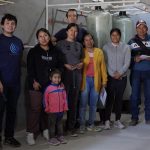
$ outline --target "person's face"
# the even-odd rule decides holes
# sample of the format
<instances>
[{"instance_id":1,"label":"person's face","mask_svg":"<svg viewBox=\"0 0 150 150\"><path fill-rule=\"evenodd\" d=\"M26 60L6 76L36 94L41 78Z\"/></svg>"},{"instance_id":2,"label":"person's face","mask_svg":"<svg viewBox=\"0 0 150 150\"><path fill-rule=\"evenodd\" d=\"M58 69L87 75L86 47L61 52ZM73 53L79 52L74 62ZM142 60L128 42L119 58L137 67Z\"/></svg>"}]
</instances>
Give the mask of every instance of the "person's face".
<instances>
[{"instance_id":1,"label":"person's face","mask_svg":"<svg viewBox=\"0 0 150 150\"><path fill-rule=\"evenodd\" d=\"M16 24L14 20L11 20L5 19L4 24L2 26L3 31L8 34L12 34L15 30L16 28Z\"/></svg>"},{"instance_id":2,"label":"person's face","mask_svg":"<svg viewBox=\"0 0 150 150\"><path fill-rule=\"evenodd\" d=\"M38 41L41 46L48 46L49 42L50 42L50 38L48 34L42 31L40 31L38 35Z\"/></svg>"},{"instance_id":3,"label":"person's face","mask_svg":"<svg viewBox=\"0 0 150 150\"><path fill-rule=\"evenodd\" d=\"M54 84L59 84L61 82L61 78L60 74L54 74L51 79L51 82Z\"/></svg>"},{"instance_id":4,"label":"person's face","mask_svg":"<svg viewBox=\"0 0 150 150\"><path fill-rule=\"evenodd\" d=\"M140 25L136 28L137 34L139 36L140 36L144 37L147 33L148 29L145 25L142 24Z\"/></svg>"},{"instance_id":5,"label":"person's face","mask_svg":"<svg viewBox=\"0 0 150 150\"><path fill-rule=\"evenodd\" d=\"M85 35L84 42L85 48L93 48L94 43L93 39L91 35L87 35L86 37Z\"/></svg>"},{"instance_id":6,"label":"person's face","mask_svg":"<svg viewBox=\"0 0 150 150\"><path fill-rule=\"evenodd\" d=\"M111 41L114 43L119 43L120 42L120 38L121 38L118 32L113 32L111 35Z\"/></svg>"},{"instance_id":7,"label":"person's face","mask_svg":"<svg viewBox=\"0 0 150 150\"><path fill-rule=\"evenodd\" d=\"M76 23L77 21L77 16L76 11L70 11L69 10L68 15L67 19L69 24L72 23Z\"/></svg>"},{"instance_id":8,"label":"person's face","mask_svg":"<svg viewBox=\"0 0 150 150\"><path fill-rule=\"evenodd\" d=\"M70 28L67 32L67 38L73 41L75 40L77 35L78 31L77 27L74 26Z\"/></svg>"}]
</instances>

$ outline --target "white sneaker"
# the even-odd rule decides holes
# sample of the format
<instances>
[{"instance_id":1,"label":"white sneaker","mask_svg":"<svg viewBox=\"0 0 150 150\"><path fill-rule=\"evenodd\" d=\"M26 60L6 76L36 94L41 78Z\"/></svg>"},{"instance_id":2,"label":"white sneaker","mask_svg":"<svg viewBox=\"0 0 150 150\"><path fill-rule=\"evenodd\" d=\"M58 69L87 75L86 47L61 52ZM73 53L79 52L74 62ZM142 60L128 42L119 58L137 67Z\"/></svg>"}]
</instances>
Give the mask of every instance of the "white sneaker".
<instances>
[{"instance_id":1,"label":"white sneaker","mask_svg":"<svg viewBox=\"0 0 150 150\"><path fill-rule=\"evenodd\" d=\"M47 140L49 140L49 133L48 129L45 129L43 132L43 137Z\"/></svg>"},{"instance_id":2,"label":"white sneaker","mask_svg":"<svg viewBox=\"0 0 150 150\"><path fill-rule=\"evenodd\" d=\"M34 137L33 133L27 133L27 141L28 145L34 145L35 143Z\"/></svg>"},{"instance_id":3,"label":"white sneaker","mask_svg":"<svg viewBox=\"0 0 150 150\"><path fill-rule=\"evenodd\" d=\"M104 129L106 130L110 130L111 129L110 125L110 121L108 119L106 122L105 120L105 125Z\"/></svg>"},{"instance_id":4,"label":"white sneaker","mask_svg":"<svg viewBox=\"0 0 150 150\"><path fill-rule=\"evenodd\" d=\"M90 131L101 132L102 130L102 128L93 126L93 125L89 126L88 125L87 130Z\"/></svg>"},{"instance_id":5,"label":"white sneaker","mask_svg":"<svg viewBox=\"0 0 150 150\"><path fill-rule=\"evenodd\" d=\"M126 127L119 121L121 120L118 120L114 122L114 127L121 129L124 129Z\"/></svg>"}]
</instances>

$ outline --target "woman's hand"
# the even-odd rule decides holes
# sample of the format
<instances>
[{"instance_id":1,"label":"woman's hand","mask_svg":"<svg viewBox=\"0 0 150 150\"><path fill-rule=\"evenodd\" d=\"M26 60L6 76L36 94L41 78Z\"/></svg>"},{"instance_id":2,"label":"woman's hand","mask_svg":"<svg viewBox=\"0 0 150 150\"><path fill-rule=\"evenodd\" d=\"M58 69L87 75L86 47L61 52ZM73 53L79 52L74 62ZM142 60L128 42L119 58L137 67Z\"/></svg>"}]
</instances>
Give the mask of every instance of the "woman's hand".
<instances>
[{"instance_id":1,"label":"woman's hand","mask_svg":"<svg viewBox=\"0 0 150 150\"><path fill-rule=\"evenodd\" d=\"M81 63L77 64L76 67L78 69L82 69L83 65L82 61Z\"/></svg>"},{"instance_id":2,"label":"woman's hand","mask_svg":"<svg viewBox=\"0 0 150 150\"><path fill-rule=\"evenodd\" d=\"M71 64L66 64L64 65L67 69L72 71L72 70L76 69L76 66L70 65Z\"/></svg>"},{"instance_id":3,"label":"woman's hand","mask_svg":"<svg viewBox=\"0 0 150 150\"><path fill-rule=\"evenodd\" d=\"M38 82L34 80L33 86L34 90L38 91L39 89L40 91L41 86Z\"/></svg>"},{"instance_id":4,"label":"woman's hand","mask_svg":"<svg viewBox=\"0 0 150 150\"><path fill-rule=\"evenodd\" d=\"M115 78L113 79L120 79L121 78L121 74L120 73L116 71L117 72L115 72L113 77Z\"/></svg>"}]
</instances>

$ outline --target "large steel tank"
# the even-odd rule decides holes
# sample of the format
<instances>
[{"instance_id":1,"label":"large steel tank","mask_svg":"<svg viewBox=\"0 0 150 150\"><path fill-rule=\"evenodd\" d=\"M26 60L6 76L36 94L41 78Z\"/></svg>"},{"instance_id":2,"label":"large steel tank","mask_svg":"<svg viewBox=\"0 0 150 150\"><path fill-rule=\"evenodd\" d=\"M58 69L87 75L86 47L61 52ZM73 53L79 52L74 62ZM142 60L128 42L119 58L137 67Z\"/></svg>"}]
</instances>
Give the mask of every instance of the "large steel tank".
<instances>
[{"instance_id":1,"label":"large steel tank","mask_svg":"<svg viewBox=\"0 0 150 150\"><path fill-rule=\"evenodd\" d=\"M113 15L113 21L112 25L114 29L115 26L115 28L119 28L120 29L122 34L121 39L122 42L128 43L128 42L133 36L133 25L132 21L129 16L126 15L126 11L121 11L120 10L119 15Z\"/></svg>"},{"instance_id":2,"label":"large steel tank","mask_svg":"<svg viewBox=\"0 0 150 150\"><path fill-rule=\"evenodd\" d=\"M131 18L126 14L126 11L121 11L120 10L119 15L113 15L113 25L112 23L113 28L119 28L121 31L121 41L127 43L128 43L128 41L132 38L134 34L133 25ZM124 94L124 95L123 99L125 100L129 100L130 98L131 92L131 88L129 80L128 81L126 87ZM129 78L130 74L130 70L128 70L128 80ZM124 103L123 106L124 108Z\"/></svg>"},{"instance_id":3,"label":"large steel tank","mask_svg":"<svg viewBox=\"0 0 150 150\"><path fill-rule=\"evenodd\" d=\"M94 38L94 42L96 47L102 48L104 44L106 44L110 39L110 31L112 27L112 17L110 13L101 9L101 7L96 7L96 10L92 11L87 17L86 22L87 20L87 27L88 31L92 34Z\"/></svg>"}]
</instances>

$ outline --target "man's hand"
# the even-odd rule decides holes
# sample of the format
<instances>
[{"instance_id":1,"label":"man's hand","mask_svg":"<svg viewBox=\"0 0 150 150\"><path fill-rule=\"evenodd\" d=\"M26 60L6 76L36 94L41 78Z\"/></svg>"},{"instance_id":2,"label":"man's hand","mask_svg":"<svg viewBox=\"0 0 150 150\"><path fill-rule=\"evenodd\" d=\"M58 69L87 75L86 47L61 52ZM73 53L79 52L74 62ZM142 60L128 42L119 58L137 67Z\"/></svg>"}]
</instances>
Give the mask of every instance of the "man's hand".
<instances>
[{"instance_id":1,"label":"man's hand","mask_svg":"<svg viewBox=\"0 0 150 150\"><path fill-rule=\"evenodd\" d=\"M0 80L0 93L3 93L3 86Z\"/></svg>"},{"instance_id":2,"label":"man's hand","mask_svg":"<svg viewBox=\"0 0 150 150\"><path fill-rule=\"evenodd\" d=\"M139 62L143 59L140 58L140 55L134 57L134 61L138 63Z\"/></svg>"},{"instance_id":3,"label":"man's hand","mask_svg":"<svg viewBox=\"0 0 150 150\"><path fill-rule=\"evenodd\" d=\"M103 84L102 87L102 89L107 87L107 84Z\"/></svg>"},{"instance_id":4,"label":"man's hand","mask_svg":"<svg viewBox=\"0 0 150 150\"><path fill-rule=\"evenodd\" d=\"M41 86L38 82L34 80L33 86L34 90L38 91L39 89L40 91Z\"/></svg>"}]
</instances>

